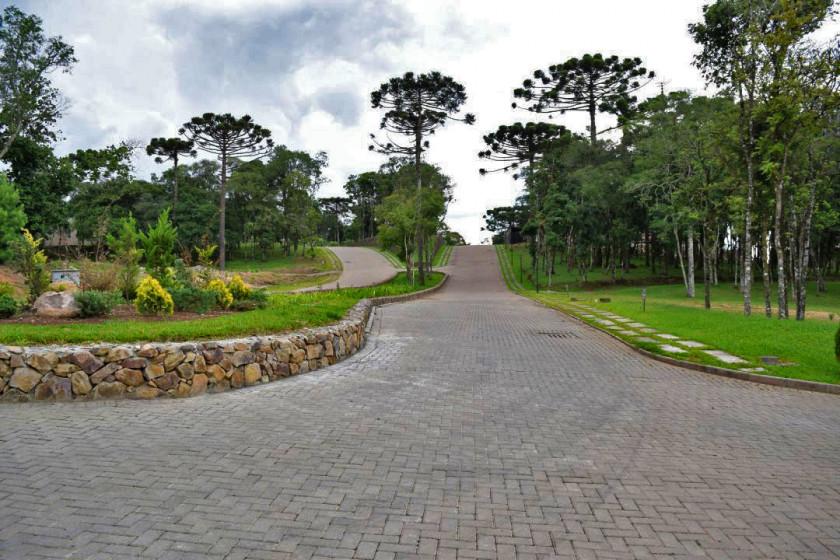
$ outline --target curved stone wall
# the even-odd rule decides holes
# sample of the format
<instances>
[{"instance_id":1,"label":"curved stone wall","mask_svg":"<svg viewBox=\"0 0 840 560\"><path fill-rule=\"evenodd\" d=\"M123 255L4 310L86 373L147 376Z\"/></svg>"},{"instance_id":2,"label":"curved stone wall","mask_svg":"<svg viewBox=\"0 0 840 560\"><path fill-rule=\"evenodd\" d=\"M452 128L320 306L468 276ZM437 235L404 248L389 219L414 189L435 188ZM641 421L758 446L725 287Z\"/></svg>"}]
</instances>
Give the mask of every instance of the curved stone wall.
<instances>
[{"instance_id":1,"label":"curved stone wall","mask_svg":"<svg viewBox=\"0 0 840 560\"><path fill-rule=\"evenodd\" d=\"M365 343L367 321L374 306L420 298L443 287L449 278L445 276L437 286L415 293L359 301L338 324L286 334L191 343L107 344L73 347L66 346L25 348L0 345L0 401L12 402L85 400L115 398L152 399L162 397L180 398L225 391L269 382L331 365L356 353Z\"/></svg>"},{"instance_id":2,"label":"curved stone wall","mask_svg":"<svg viewBox=\"0 0 840 560\"><path fill-rule=\"evenodd\" d=\"M219 392L268 382L331 365L357 352L364 344L365 328L373 303L367 299L354 306L339 324L288 334L196 343L154 343L138 345L124 344L108 344L74 347L39 347L28 348L0 346L0 401L60 401L117 398L151 399L161 397L188 397L210 392Z\"/></svg>"}]
</instances>

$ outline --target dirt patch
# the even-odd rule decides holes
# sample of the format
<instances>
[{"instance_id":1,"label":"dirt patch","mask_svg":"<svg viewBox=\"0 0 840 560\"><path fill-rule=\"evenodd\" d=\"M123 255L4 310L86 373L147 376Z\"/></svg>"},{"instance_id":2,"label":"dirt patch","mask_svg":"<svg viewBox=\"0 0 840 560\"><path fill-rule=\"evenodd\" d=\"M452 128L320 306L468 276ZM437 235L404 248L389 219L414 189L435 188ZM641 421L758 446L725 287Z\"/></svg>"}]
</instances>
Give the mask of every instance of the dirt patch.
<instances>
[{"instance_id":1,"label":"dirt patch","mask_svg":"<svg viewBox=\"0 0 840 560\"><path fill-rule=\"evenodd\" d=\"M14 287L16 297L22 298L26 293L23 277L6 266L0 266L0 283L7 283Z\"/></svg>"},{"instance_id":2,"label":"dirt patch","mask_svg":"<svg viewBox=\"0 0 840 560\"><path fill-rule=\"evenodd\" d=\"M293 284L309 280L314 280L320 278L326 278L337 273L332 271L301 273L296 273L273 271L262 271L258 272L241 273L241 275L248 284L257 287L261 287L270 286L278 284Z\"/></svg>"},{"instance_id":3,"label":"dirt patch","mask_svg":"<svg viewBox=\"0 0 840 560\"><path fill-rule=\"evenodd\" d=\"M133 306L127 304L118 306L114 309L111 315L104 317L63 319L59 318L38 317L32 312L27 312L9 319L0 320L0 324L59 325L86 324L96 324L111 320L124 320L142 322L156 322L161 321L174 322L209 318L236 313L231 311L210 311L204 314L189 312L177 312L173 315L165 316L152 316L139 314Z\"/></svg>"}]
</instances>

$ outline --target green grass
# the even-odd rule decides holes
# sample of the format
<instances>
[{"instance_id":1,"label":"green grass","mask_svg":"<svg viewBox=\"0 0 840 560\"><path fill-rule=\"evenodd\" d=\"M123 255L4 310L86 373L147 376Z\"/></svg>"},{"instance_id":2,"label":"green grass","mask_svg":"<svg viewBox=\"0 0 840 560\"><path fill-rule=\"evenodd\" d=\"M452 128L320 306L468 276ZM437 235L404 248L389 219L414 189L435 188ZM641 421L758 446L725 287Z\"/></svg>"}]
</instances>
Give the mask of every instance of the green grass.
<instances>
[{"instance_id":1,"label":"green grass","mask_svg":"<svg viewBox=\"0 0 840 560\"><path fill-rule=\"evenodd\" d=\"M523 295L547 305L575 315L594 326L594 322L580 316L582 311L571 298L595 308L630 318L663 332L673 334L685 340L694 340L738 356L750 362L736 367L764 367L764 374L830 383L840 383L840 364L834 356L833 340L839 323L821 317L830 309L839 313L838 297L840 282L831 282L828 286L829 293L817 296L813 290L809 305L818 310L816 316L804 321L769 319L758 313L746 318L740 311L740 294L728 286L717 286L712 297L717 306L709 311L704 309L701 294L693 300L686 298L682 285L657 285L647 287L646 311L641 310L640 287L614 287L584 290L571 287L569 292L536 291L517 285L518 279L504 248L497 247L504 275L509 286ZM687 349L688 353L674 357L700 363L733 368L697 350ZM762 363L759 358L769 354L797 365L769 366ZM620 337L635 345L650 351L666 355L657 344L641 343L630 337ZM599 298L609 298L611 302L595 302Z\"/></svg>"},{"instance_id":2,"label":"green grass","mask_svg":"<svg viewBox=\"0 0 840 560\"><path fill-rule=\"evenodd\" d=\"M394 268L401 269L405 269L405 263L394 253L386 249L376 247L376 250L381 254L391 263Z\"/></svg>"},{"instance_id":3,"label":"green grass","mask_svg":"<svg viewBox=\"0 0 840 560\"><path fill-rule=\"evenodd\" d=\"M447 244L443 244L438 250L433 259L433 267L442 267L448 265L450 259L453 251L453 246Z\"/></svg>"},{"instance_id":4,"label":"green grass","mask_svg":"<svg viewBox=\"0 0 840 560\"><path fill-rule=\"evenodd\" d=\"M315 275L306 278L298 279L286 282L279 282L264 287L271 293L276 293L287 292L322 285L329 287L334 287L334 285L342 273L338 272L330 273Z\"/></svg>"},{"instance_id":5,"label":"green grass","mask_svg":"<svg viewBox=\"0 0 840 560\"><path fill-rule=\"evenodd\" d=\"M275 251L265 260L237 258L227 261L226 270L233 272L257 272L281 270L304 270L308 272L319 272L333 270L340 270L340 264L336 266L336 256L326 248L319 247L314 249L315 255L311 256L309 252L305 254L301 253L285 256L279 248Z\"/></svg>"},{"instance_id":6,"label":"green grass","mask_svg":"<svg viewBox=\"0 0 840 560\"><path fill-rule=\"evenodd\" d=\"M425 287L410 286L403 272L387 283L370 288L355 288L299 294L284 294L271 296L268 307L264 309L193 320L179 321L155 320L141 321L107 320L101 323L83 323L55 325L32 325L0 324L0 343L11 345L75 344L107 341L116 343L199 340L270 334L329 324L341 319L347 311L361 299L405 294L434 286L442 280L443 274L434 273Z\"/></svg>"}]
</instances>

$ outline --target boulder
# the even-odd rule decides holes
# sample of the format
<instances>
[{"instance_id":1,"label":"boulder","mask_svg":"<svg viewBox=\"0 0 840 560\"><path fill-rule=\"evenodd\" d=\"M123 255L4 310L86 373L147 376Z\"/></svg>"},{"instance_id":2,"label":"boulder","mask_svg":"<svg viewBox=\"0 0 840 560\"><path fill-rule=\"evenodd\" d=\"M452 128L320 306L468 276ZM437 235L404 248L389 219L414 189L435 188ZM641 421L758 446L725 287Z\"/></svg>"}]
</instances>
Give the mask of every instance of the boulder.
<instances>
[{"instance_id":1,"label":"boulder","mask_svg":"<svg viewBox=\"0 0 840 560\"><path fill-rule=\"evenodd\" d=\"M193 378L190 392L190 396L194 396L202 394L206 391L208 380L207 376L204 374L196 374Z\"/></svg>"},{"instance_id":2,"label":"boulder","mask_svg":"<svg viewBox=\"0 0 840 560\"><path fill-rule=\"evenodd\" d=\"M246 386L250 386L255 384L261 379L262 373L259 364L251 363L245 367L244 374L244 381Z\"/></svg>"},{"instance_id":3,"label":"boulder","mask_svg":"<svg viewBox=\"0 0 840 560\"><path fill-rule=\"evenodd\" d=\"M26 361L27 365L43 373L45 373L53 369L58 363L58 356L53 352L48 352L44 354L32 354Z\"/></svg>"},{"instance_id":4,"label":"boulder","mask_svg":"<svg viewBox=\"0 0 840 560\"><path fill-rule=\"evenodd\" d=\"M124 384L114 381L116 382L102 382L98 384L94 390L93 395L95 399L119 398L124 395L126 388Z\"/></svg>"},{"instance_id":5,"label":"boulder","mask_svg":"<svg viewBox=\"0 0 840 560\"><path fill-rule=\"evenodd\" d=\"M33 308L38 316L54 318L71 318L79 315L80 310L73 294L65 292L60 292L48 291L39 296L33 304Z\"/></svg>"},{"instance_id":6,"label":"boulder","mask_svg":"<svg viewBox=\"0 0 840 560\"><path fill-rule=\"evenodd\" d=\"M130 387L137 387L141 385L145 382L143 372L139 370L125 368L116 372L115 375L116 380Z\"/></svg>"},{"instance_id":7,"label":"boulder","mask_svg":"<svg viewBox=\"0 0 840 560\"><path fill-rule=\"evenodd\" d=\"M77 395L86 395L91 391L92 387L87 374L83 371L76 371L71 374L70 379L73 393Z\"/></svg>"},{"instance_id":8,"label":"boulder","mask_svg":"<svg viewBox=\"0 0 840 560\"><path fill-rule=\"evenodd\" d=\"M42 377L41 373L35 370L26 367L22 367L15 370L9 382L10 387L16 388L25 393L27 393L39 383Z\"/></svg>"}]
</instances>

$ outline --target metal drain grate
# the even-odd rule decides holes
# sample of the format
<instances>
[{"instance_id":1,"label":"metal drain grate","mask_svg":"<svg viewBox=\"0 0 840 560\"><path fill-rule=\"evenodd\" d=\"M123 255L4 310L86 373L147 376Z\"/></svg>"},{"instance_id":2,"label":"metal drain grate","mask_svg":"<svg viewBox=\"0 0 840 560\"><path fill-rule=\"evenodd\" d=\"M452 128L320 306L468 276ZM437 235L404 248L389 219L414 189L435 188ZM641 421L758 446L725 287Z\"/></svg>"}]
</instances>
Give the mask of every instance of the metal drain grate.
<instances>
[{"instance_id":1,"label":"metal drain grate","mask_svg":"<svg viewBox=\"0 0 840 560\"><path fill-rule=\"evenodd\" d=\"M569 331L535 331L534 334L541 336L545 336L550 338L563 339L576 339L580 337L577 334L577 333Z\"/></svg>"}]
</instances>

